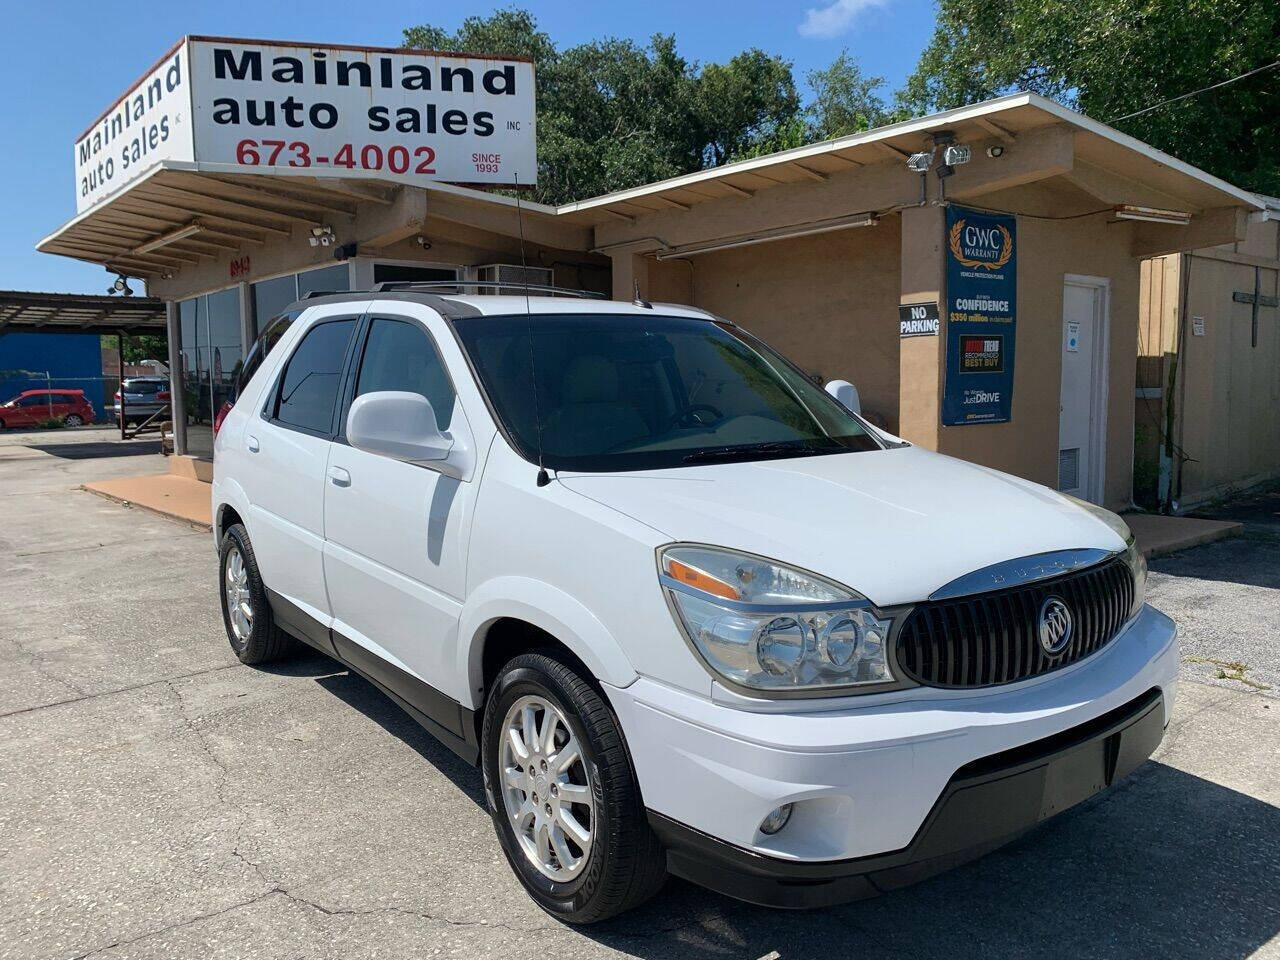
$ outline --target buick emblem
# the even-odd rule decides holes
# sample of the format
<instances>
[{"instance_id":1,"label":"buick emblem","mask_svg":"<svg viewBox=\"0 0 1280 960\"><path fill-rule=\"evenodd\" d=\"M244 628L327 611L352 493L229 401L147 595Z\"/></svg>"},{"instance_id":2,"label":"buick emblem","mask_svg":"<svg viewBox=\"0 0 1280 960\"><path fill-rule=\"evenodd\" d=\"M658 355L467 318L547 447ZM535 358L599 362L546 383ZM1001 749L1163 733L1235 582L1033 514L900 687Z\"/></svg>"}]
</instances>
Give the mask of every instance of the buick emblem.
<instances>
[{"instance_id":1,"label":"buick emblem","mask_svg":"<svg viewBox=\"0 0 1280 960\"><path fill-rule=\"evenodd\" d=\"M1048 596L1040 608L1038 623L1038 632L1040 643L1048 655L1055 656L1061 654L1068 646L1073 635L1074 625L1072 613L1063 600L1055 596Z\"/></svg>"}]
</instances>

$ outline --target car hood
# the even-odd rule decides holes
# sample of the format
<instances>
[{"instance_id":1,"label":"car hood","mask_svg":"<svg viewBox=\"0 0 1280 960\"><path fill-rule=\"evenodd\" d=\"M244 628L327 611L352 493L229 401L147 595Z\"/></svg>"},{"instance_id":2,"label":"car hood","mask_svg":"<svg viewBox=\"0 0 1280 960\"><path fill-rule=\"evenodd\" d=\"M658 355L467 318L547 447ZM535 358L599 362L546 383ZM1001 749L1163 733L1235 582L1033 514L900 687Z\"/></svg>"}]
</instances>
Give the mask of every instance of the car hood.
<instances>
[{"instance_id":1,"label":"car hood","mask_svg":"<svg viewBox=\"0 0 1280 960\"><path fill-rule=\"evenodd\" d=\"M1108 525L1047 487L911 446L887 450L743 463L719 464L660 471L602 474L559 474L564 486L653 528L669 539L739 549L795 565L843 583L881 606L919 601L959 576L998 562L1063 549L1089 548L1119 551L1126 545Z\"/></svg>"}]
</instances>

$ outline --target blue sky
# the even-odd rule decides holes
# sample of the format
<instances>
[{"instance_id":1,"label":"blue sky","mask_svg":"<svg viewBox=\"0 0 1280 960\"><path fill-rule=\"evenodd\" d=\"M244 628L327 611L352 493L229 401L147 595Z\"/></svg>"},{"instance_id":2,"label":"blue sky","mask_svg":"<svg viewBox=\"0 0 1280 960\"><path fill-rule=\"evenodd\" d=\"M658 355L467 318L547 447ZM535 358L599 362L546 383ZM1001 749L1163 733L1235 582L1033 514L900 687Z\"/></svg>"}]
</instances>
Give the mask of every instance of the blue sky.
<instances>
[{"instance_id":1,"label":"blue sky","mask_svg":"<svg viewBox=\"0 0 1280 960\"><path fill-rule=\"evenodd\" d=\"M75 215L72 139L181 36L188 33L314 42L396 45L405 26L432 21L452 29L468 14L487 14L502 4L457 2L446 5L383 2L240 2L147 4L144 17L105 11L101 2L12 3L6 11L0 59L0 87L8 92L2 112L6 148L0 151L0 184L4 184L0 221L0 289L103 292L109 279L102 268L35 252L34 243ZM690 60L719 61L753 45L793 60L798 80L810 69L827 65L846 45L868 74L884 76L891 90L911 71L933 28L933 0L819 0L791 4L750 0L725 3L653 0L642 3L526 2L527 6L561 47L610 35L645 41L654 32L675 33L681 53Z\"/></svg>"}]
</instances>

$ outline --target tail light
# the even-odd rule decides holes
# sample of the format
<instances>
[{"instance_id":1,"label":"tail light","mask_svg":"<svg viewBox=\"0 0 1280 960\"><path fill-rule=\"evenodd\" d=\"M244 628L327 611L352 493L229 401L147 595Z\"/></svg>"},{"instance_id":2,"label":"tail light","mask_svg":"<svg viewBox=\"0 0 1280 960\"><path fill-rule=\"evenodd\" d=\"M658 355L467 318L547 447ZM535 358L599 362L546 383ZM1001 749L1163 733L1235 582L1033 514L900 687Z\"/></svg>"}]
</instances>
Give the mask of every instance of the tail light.
<instances>
[{"instance_id":1,"label":"tail light","mask_svg":"<svg viewBox=\"0 0 1280 960\"><path fill-rule=\"evenodd\" d=\"M114 395L114 400L118 403L121 399L121 392L117 391Z\"/></svg>"},{"instance_id":2,"label":"tail light","mask_svg":"<svg viewBox=\"0 0 1280 960\"><path fill-rule=\"evenodd\" d=\"M215 437L219 431L227 415L232 409L232 404L228 401L223 403L216 415L213 424L213 433Z\"/></svg>"},{"instance_id":3,"label":"tail light","mask_svg":"<svg viewBox=\"0 0 1280 960\"><path fill-rule=\"evenodd\" d=\"M171 393L168 391L159 391L156 395L156 399L158 402L167 403L171 401Z\"/></svg>"}]
</instances>

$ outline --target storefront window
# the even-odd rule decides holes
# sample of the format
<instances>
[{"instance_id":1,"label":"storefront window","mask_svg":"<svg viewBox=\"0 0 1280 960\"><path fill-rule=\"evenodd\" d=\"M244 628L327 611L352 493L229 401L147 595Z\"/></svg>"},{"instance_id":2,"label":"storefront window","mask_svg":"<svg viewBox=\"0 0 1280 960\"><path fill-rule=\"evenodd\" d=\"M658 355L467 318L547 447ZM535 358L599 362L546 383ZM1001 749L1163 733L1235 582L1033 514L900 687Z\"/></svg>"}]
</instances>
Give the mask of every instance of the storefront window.
<instances>
[{"instance_id":1,"label":"storefront window","mask_svg":"<svg viewBox=\"0 0 1280 960\"><path fill-rule=\"evenodd\" d=\"M290 275L252 283L252 291L254 307L255 329L260 333L265 330L269 321L283 311L285 307L297 299L297 277Z\"/></svg>"},{"instance_id":2,"label":"storefront window","mask_svg":"<svg viewBox=\"0 0 1280 960\"><path fill-rule=\"evenodd\" d=\"M350 268L345 263L308 271L298 275L298 294L299 298L314 292L344 292L350 290Z\"/></svg>"}]
</instances>

